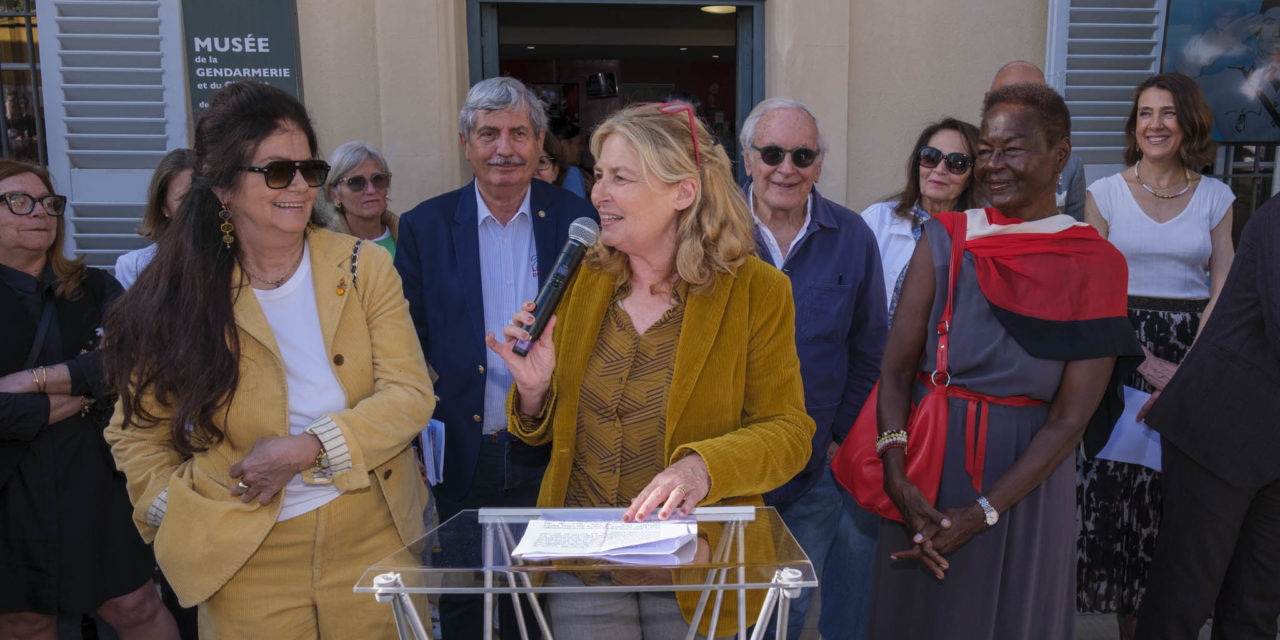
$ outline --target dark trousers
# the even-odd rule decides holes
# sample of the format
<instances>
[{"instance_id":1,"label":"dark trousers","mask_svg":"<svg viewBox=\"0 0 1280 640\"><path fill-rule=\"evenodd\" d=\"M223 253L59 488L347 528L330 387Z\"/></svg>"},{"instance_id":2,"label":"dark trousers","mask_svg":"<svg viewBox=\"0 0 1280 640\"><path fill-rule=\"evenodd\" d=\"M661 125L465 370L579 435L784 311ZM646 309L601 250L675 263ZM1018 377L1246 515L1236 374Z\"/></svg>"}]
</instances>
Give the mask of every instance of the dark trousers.
<instances>
[{"instance_id":1,"label":"dark trousers","mask_svg":"<svg viewBox=\"0 0 1280 640\"><path fill-rule=\"evenodd\" d=\"M481 446L476 469L469 492L460 500L452 500L440 495L435 496L441 524L462 510L486 507L534 507L546 463L546 454L514 440L494 443L488 441ZM440 600L441 632L444 640L475 640L483 637L484 602L482 596L443 595ZM454 540L442 535L440 542L442 553L449 556L445 564L456 566L481 566L479 529L465 533L472 539ZM496 596L501 639L517 640L521 637L510 595ZM541 638L540 630L525 598L521 596L525 622L531 640Z\"/></svg>"},{"instance_id":2,"label":"dark trousers","mask_svg":"<svg viewBox=\"0 0 1280 640\"><path fill-rule=\"evenodd\" d=\"M1280 609L1280 479L1260 488L1245 489L1228 483L1166 441L1163 446L1164 515L1144 599L1140 608L1136 636L1137 640L1195 640L1209 615L1213 614L1212 636L1213 640L1275 640Z\"/></svg>"}]
</instances>

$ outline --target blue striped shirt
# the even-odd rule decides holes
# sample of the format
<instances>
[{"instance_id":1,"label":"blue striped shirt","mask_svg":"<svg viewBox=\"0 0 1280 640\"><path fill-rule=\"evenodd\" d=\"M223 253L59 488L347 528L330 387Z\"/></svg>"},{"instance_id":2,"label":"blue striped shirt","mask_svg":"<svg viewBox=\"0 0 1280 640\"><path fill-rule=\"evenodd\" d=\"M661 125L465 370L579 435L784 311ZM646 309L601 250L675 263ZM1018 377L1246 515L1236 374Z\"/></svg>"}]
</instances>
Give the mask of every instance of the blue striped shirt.
<instances>
[{"instance_id":1,"label":"blue striped shirt","mask_svg":"<svg viewBox=\"0 0 1280 640\"><path fill-rule=\"evenodd\" d=\"M492 332L501 341L503 329L523 302L535 299L538 291L537 257L531 219L530 191L527 191L516 215L504 226L494 217L476 187L480 269L485 332ZM485 386L483 420L483 434L506 430L505 400L514 379L500 356L486 348Z\"/></svg>"}]
</instances>

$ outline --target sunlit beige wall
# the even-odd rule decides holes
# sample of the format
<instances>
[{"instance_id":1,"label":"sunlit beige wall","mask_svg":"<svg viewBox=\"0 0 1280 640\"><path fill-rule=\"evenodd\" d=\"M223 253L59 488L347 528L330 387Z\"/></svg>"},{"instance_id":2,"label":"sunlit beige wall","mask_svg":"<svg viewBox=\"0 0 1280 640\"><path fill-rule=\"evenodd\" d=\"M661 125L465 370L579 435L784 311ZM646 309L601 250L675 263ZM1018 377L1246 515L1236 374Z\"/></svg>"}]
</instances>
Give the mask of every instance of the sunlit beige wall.
<instances>
[{"instance_id":1,"label":"sunlit beige wall","mask_svg":"<svg viewBox=\"0 0 1280 640\"><path fill-rule=\"evenodd\" d=\"M1044 64L1048 0L982 0L976 4L933 0L767 0L765 10L765 96L786 95L805 101L815 110L830 148L819 187L826 196L859 210L901 187L905 179L903 163L915 137L925 123L948 114L977 123L981 98L995 70L1004 62L1020 58ZM392 192L393 208L402 212L425 198L459 186L471 176L460 155L456 135L456 114L468 85L465 0L380 0L358 3L347 0L310 0L298 3L305 97L319 131L323 154L350 139L365 139L384 150L395 174Z\"/></svg>"},{"instance_id":2,"label":"sunlit beige wall","mask_svg":"<svg viewBox=\"0 0 1280 640\"><path fill-rule=\"evenodd\" d=\"M938 0L853 0L849 13L848 134L846 152L850 156L845 177L850 206L860 210L905 185L905 162L911 146L925 124L950 114L978 125L981 100L996 70L1006 62L1022 58L1043 67L1046 47L1048 0L982 0L978 2L945 2Z\"/></svg>"},{"instance_id":3,"label":"sunlit beige wall","mask_svg":"<svg viewBox=\"0 0 1280 640\"><path fill-rule=\"evenodd\" d=\"M384 151L394 175L390 196L392 209L401 213L427 198L460 186L470 175L465 169L457 139L456 115L467 88L467 50L464 0L378 0L374 2L352 2L348 0L309 0L297 3L305 101L317 128L323 155L349 140L365 140Z\"/></svg>"}]
</instances>

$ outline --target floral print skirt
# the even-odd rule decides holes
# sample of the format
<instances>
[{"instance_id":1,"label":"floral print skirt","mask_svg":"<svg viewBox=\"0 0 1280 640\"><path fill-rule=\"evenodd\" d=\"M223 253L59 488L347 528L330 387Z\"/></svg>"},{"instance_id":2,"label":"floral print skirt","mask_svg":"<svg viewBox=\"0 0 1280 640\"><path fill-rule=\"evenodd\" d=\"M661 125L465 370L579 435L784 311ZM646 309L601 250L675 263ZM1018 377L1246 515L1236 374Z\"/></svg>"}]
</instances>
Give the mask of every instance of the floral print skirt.
<instances>
[{"instance_id":1,"label":"floral print skirt","mask_svg":"<svg viewBox=\"0 0 1280 640\"><path fill-rule=\"evenodd\" d=\"M1085 460L1077 454L1077 515L1079 535L1077 539L1077 610L1083 612L1113 612L1123 615L1136 615L1145 587L1147 572L1153 555L1161 518L1162 500L1160 473L1145 466L1099 459ZM1156 356L1175 363L1182 361L1194 340L1206 300L1175 300L1129 297L1129 316L1140 342ZM1154 390L1140 373L1134 372L1124 384L1148 392Z\"/></svg>"}]
</instances>

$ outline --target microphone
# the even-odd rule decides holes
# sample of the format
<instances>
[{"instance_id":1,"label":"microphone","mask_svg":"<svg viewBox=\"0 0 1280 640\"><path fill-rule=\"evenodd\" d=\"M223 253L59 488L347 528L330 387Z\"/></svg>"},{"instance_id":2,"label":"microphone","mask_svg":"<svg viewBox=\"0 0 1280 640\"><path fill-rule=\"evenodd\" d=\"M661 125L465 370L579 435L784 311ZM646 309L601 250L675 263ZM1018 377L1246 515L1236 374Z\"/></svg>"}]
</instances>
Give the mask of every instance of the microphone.
<instances>
[{"instance_id":1,"label":"microphone","mask_svg":"<svg viewBox=\"0 0 1280 640\"><path fill-rule=\"evenodd\" d=\"M530 340L518 341L513 348L513 352L522 357L526 356L534 341L538 339L556 308L570 279L578 267L587 248L596 241L599 235L599 225L588 217L580 217L572 222L568 231L568 240L557 258L550 274L535 300L534 323L530 326L522 326L531 335Z\"/></svg>"}]
</instances>

